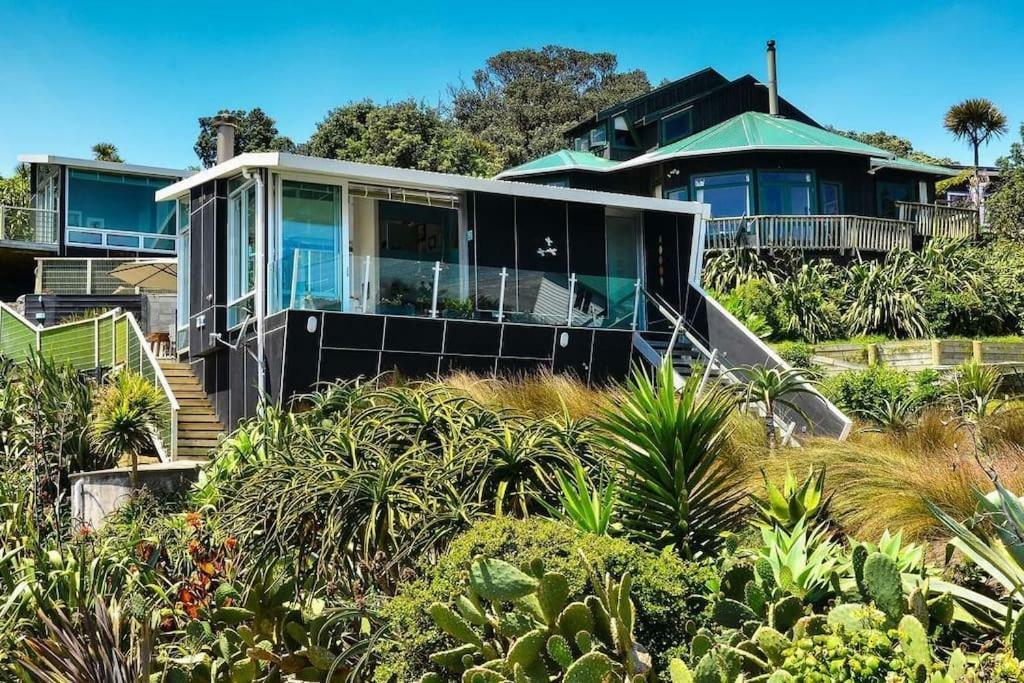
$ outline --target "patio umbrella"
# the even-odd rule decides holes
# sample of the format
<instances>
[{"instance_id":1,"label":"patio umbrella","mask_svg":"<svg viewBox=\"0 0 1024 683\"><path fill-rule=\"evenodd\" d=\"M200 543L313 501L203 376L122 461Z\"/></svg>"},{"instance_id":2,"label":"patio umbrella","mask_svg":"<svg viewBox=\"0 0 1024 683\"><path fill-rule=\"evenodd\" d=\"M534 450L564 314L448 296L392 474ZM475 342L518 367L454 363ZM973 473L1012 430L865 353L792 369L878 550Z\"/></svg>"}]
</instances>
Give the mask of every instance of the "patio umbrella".
<instances>
[{"instance_id":1,"label":"patio umbrella","mask_svg":"<svg viewBox=\"0 0 1024 683\"><path fill-rule=\"evenodd\" d=\"M175 259L154 259L123 263L110 271L110 275L132 286L153 290L176 291L177 275L177 264Z\"/></svg>"}]
</instances>

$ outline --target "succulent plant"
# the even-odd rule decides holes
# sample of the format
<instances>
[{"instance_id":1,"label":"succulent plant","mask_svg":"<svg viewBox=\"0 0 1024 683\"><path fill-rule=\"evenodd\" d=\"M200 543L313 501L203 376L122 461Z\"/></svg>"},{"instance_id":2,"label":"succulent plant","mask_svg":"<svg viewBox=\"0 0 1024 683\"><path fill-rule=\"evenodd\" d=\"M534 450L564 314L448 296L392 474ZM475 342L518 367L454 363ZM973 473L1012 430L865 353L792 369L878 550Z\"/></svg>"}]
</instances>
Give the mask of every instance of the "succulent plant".
<instances>
[{"instance_id":1,"label":"succulent plant","mask_svg":"<svg viewBox=\"0 0 1024 683\"><path fill-rule=\"evenodd\" d=\"M436 603L429 608L430 615L439 628L458 644L454 648L434 653L429 659L439 670L424 677L424 681L460 680L464 683L545 683L558 680L568 683L597 683L611 679L638 683L647 679L651 672L650 656L634 638L635 612L630 596L631 579L627 573L620 581L593 571L594 594L581 601L569 602L569 586L563 575L544 571L542 563L536 562L525 571L499 559L476 557L470 567L466 594L459 597L452 606Z\"/></svg>"},{"instance_id":2,"label":"succulent plant","mask_svg":"<svg viewBox=\"0 0 1024 683\"><path fill-rule=\"evenodd\" d=\"M765 486L765 496L752 496L756 515L760 522L769 526L778 526L790 532L799 522L813 521L826 506L828 501L824 496L824 487L825 467L820 467L817 472L811 467L806 478L799 483L788 467L781 489L769 480L766 470L762 469Z\"/></svg>"}]
</instances>

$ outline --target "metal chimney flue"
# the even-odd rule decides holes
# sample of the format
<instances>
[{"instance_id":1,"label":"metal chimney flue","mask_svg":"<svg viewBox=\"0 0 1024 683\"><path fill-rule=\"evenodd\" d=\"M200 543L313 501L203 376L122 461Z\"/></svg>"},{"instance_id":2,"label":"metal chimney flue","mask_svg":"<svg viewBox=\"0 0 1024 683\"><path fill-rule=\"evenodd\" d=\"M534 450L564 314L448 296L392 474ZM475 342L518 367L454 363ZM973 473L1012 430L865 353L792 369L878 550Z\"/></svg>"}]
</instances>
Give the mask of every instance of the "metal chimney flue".
<instances>
[{"instance_id":1,"label":"metal chimney flue","mask_svg":"<svg viewBox=\"0 0 1024 683\"><path fill-rule=\"evenodd\" d=\"M776 55L776 45L775 40L768 40L766 53L767 65L768 86L769 108L769 115L774 116L779 116L778 97L777 70Z\"/></svg>"},{"instance_id":2,"label":"metal chimney flue","mask_svg":"<svg viewBox=\"0 0 1024 683\"><path fill-rule=\"evenodd\" d=\"M239 123L237 117L229 114L222 113L215 116L212 123L216 133L216 160L217 164L223 163L229 160L234 156L235 144L235 133Z\"/></svg>"}]
</instances>

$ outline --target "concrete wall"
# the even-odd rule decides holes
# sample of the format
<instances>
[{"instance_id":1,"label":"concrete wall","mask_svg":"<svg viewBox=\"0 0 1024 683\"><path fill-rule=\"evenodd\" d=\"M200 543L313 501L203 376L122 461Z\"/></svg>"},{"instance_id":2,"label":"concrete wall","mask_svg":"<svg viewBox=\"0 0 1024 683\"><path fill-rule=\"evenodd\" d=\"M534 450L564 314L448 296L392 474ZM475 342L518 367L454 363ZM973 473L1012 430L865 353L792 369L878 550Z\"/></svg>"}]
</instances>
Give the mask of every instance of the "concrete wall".
<instances>
[{"instance_id":1,"label":"concrete wall","mask_svg":"<svg viewBox=\"0 0 1024 683\"><path fill-rule=\"evenodd\" d=\"M96 528L101 526L106 516L115 510L129 498L132 489L130 484L131 468L118 468L107 470L72 474L70 478L72 487L72 518ZM164 495L183 491L198 478L198 465L194 462L176 462L139 466L139 485L159 495Z\"/></svg>"},{"instance_id":2,"label":"concrete wall","mask_svg":"<svg viewBox=\"0 0 1024 683\"><path fill-rule=\"evenodd\" d=\"M171 332L176 324L176 295L171 293L147 294L143 296L142 318L139 323L145 333L164 332Z\"/></svg>"}]
</instances>

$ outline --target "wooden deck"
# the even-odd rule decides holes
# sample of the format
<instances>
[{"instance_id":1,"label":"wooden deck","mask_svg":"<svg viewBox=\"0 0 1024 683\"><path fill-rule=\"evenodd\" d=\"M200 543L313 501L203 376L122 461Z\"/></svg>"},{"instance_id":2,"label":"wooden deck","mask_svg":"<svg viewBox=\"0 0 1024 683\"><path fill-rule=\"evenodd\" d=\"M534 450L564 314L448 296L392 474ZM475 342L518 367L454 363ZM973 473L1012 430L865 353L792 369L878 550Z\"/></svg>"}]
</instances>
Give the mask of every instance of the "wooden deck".
<instances>
[{"instance_id":1,"label":"wooden deck","mask_svg":"<svg viewBox=\"0 0 1024 683\"><path fill-rule=\"evenodd\" d=\"M887 252L912 248L915 237L973 238L977 234L978 222L977 213L971 210L916 203L898 202L900 218L894 219L849 215L765 215L708 219L704 250L713 251L742 247L756 249L793 249L817 251L839 251Z\"/></svg>"}]
</instances>

